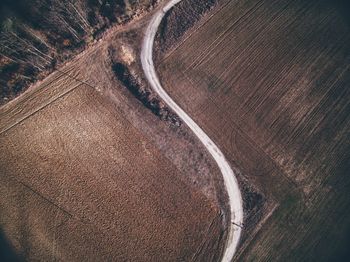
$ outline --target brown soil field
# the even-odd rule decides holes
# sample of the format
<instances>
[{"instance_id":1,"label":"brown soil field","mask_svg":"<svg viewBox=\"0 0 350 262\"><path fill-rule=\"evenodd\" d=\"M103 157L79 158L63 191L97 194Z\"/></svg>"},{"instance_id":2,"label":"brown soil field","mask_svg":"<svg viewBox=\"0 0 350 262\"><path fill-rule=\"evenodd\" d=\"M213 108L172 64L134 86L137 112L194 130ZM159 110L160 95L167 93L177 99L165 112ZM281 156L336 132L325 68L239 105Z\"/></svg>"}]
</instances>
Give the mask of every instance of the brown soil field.
<instances>
[{"instance_id":1,"label":"brown soil field","mask_svg":"<svg viewBox=\"0 0 350 262\"><path fill-rule=\"evenodd\" d=\"M217 208L206 199L204 195L193 190L182 180L178 170L134 127L124 118L111 102L105 99L90 87L63 74L56 74L50 87L36 89L1 111L9 117L7 128L2 127L5 123L3 116L1 123L2 130L0 138L1 178L1 226L4 233L21 256L28 260L55 260L74 261L83 259L91 261L100 260L124 260L141 261L157 259L164 261L199 259L203 256L207 256L206 245L213 247L217 244L217 239L208 235L220 237L220 215Z\"/></svg>"},{"instance_id":2,"label":"brown soil field","mask_svg":"<svg viewBox=\"0 0 350 262\"><path fill-rule=\"evenodd\" d=\"M348 174L350 145L349 129L350 123L350 72L350 42L349 21L345 11L348 7L340 1L267 1L247 0L243 1L220 1L217 7L201 20L200 25L186 32L179 43L173 45L158 61L158 71L164 87L169 94L204 130L219 146L235 168L240 181L246 181L262 193L267 202L265 210L259 218L246 224L241 246L236 256L237 261L305 261L338 259L349 255L350 215L349 178ZM168 27L177 27L168 23Z\"/></svg>"},{"instance_id":3,"label":"brown soil field","mask_svg":"<svg viewBox=\"0 0 350 262\"><path fill-rule=\"evenodd\" d=\"M226 194L223 189L221 175L212 159L184 125L178 126L166 120L160 121L159 117L146 108L115 76L112 69L112 60L117 59L126 64L134 57L138 57L138 44L142 35L138 28L127 31L113 30L100 41L42 81L31 87L23 94L0 108L0 240L13 249L14 255L27 260L94 261L98 260L166 261L183 260L216 261L220 257L225 241L225 225L229 220L225 205ZM128 66L132 72L139 70L137 59ZM130 56L122 47L135 54ZM115 57L111 58L111 50L115 50Z\"/></svg>"}]
</instances>

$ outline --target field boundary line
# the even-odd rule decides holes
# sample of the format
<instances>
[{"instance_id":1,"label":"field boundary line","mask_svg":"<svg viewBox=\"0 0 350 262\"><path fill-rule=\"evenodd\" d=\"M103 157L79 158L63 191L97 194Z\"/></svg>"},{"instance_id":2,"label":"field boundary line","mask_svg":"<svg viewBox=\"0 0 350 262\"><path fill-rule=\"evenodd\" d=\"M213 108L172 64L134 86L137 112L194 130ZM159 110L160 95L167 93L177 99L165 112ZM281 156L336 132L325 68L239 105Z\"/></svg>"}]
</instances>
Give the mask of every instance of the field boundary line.
<instances>
[{"instance_id":1,"label":"field boundary line","mask_svg":"<svg viewBox=\"0 0 350 262\"><path fill-rule=\"evenodd\" d=\"M81 82L69 89L64 92L46 103L45 103L35 110L27 115L26 115L11 125L6 128L5 128L0 131L0 135L6 132L24 121L34 115L38 112L45 108L54 102L63 97L77 88L84 84L84 83Z\"/></svg>"},{"instance_id":2,"label":"field boundary line","mask_svg":"<svg viewBox=\"0 0 350 262\"><path fill-rule=\"evenodd\" d=\"M62 70L58 69L56 71L62 74L62 75L50 80L49 83L44 83L44 87L50 86L49 85L58 80L63 75L78 82L78 83L71 88L68 89L63 92L56 97L44 104L32 112L22 118L11 125L1 130L0 131L0 135L6 132L35 114L51 104L52 103L63 97L82 85L86 85L94 89L96 89L97 88L85 81L71 75L68 73L73 70L71 69L66 72ZM33 89L33 91L35 90L37 89Z\"/></svg>"},{"instance_id":3,"label":"field boundary line","mask_svg":"<svg viewBox=\"0 0 350 262\"><path fill-rule=\"evenodd\" d=\"M27 189L34 194L38 196L45 201L49 203L49 204L54 206L67 215L71 218L75 216L49 199L41 194L37 191L32 188L32 187L25 183L11 176L12 177L8 177L8 179L13 181L14 182L19 184Z\"/></svg>"}]
</instances>

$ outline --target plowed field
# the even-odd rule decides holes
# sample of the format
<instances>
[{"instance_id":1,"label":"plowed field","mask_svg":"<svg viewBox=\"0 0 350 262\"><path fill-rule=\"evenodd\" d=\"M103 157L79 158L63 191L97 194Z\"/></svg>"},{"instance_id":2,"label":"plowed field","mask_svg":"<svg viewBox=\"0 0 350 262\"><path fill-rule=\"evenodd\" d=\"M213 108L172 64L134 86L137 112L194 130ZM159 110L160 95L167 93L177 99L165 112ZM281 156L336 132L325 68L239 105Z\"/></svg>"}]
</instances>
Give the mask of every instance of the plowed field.
<instances>
[{"instance_id":1,"label":"plowed field","mask_svg":"<svg viewBox=\"0 0 350 262\"><path fill-rule=\"evenodd\" d=\"M278 207L259 231L247 236L237 256L244 260L274 261L281 260L300 261L318 258L326 260L343 254L348 246L347 237L350 230L349 194L346 188L350 181L347 175L349 167L350 83L350 44L349 21L345 15L344 6L327 1L248 1L222 1L199 27L186 33L182 43L168 52L158 66L162 84L171 97L191 116L218 145L234 166L241 171L242 176L258 186L269 198L278 201Z\"/></svg>"}]
</instances>

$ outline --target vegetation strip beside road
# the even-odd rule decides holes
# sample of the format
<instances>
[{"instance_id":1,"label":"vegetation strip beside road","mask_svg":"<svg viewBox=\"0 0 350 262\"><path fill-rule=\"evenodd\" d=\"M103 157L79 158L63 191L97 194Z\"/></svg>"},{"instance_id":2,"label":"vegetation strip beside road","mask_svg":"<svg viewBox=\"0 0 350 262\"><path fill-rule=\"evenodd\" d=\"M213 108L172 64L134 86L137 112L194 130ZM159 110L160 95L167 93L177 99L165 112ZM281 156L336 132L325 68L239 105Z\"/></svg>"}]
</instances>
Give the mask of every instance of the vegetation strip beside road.
<instances>
[{"instance_id":1,"label":"vegetation strip beside road","mask_svg":"<svg viewBox=\"0 0 350 262\"><path fill-rule=\"evenodd\" d=\"M158 77L156 73L153 61L153 45L156 33L165 13L182 0L170 0L165 6L154 14L146 30L142 46L141 55L142 68L143 68L145 75L151 86L163 100L167 103L170 108L176 112L179 116L195 134L209 151L217 163L222 173L228 196L230 206L231 222L229 226L226 246L222 260L223 261L231 261L236 251L239 241L242 229L243 221L243 209L241 193L238 184L237 180L229 164L220 150L201 128L192 120L192 118L179 107L166 92L161 85Z\"/></svg>"}]
</instances>

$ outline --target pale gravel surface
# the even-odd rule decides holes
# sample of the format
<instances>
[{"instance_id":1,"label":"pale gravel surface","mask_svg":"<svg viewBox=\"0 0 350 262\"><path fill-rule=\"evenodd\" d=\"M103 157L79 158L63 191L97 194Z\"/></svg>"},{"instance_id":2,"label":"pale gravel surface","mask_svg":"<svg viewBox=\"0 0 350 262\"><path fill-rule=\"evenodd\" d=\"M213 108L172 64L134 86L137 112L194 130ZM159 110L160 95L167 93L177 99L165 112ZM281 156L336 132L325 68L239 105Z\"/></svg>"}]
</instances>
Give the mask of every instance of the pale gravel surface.
<instances>
[{"instance_id":1,"label":"pale gravel surface","mask_svg":"<svg viewBox=\"0 0 350 262\"><path fill-rule=\"evenodd\" d=\"M235 175L228 162L221 151L199 126L192 120L192 118L179 107L166 92L161 85L158 77L156 73L153 61L153 45L156 33L163 17L168 10L181 1L182 0L170 0L165 6L154 14L145 32L144 40L142 45L141 58L142 66L146 77L152 87L157 93L168 105L182 119L201 141L215 160L221 170L229 199L231 218L231 222L228 229L228 234L227 241L222 261L231 261L236 251L240 238L243 222L243 209L241 193Z\"/></svg>"}]
</instances>

